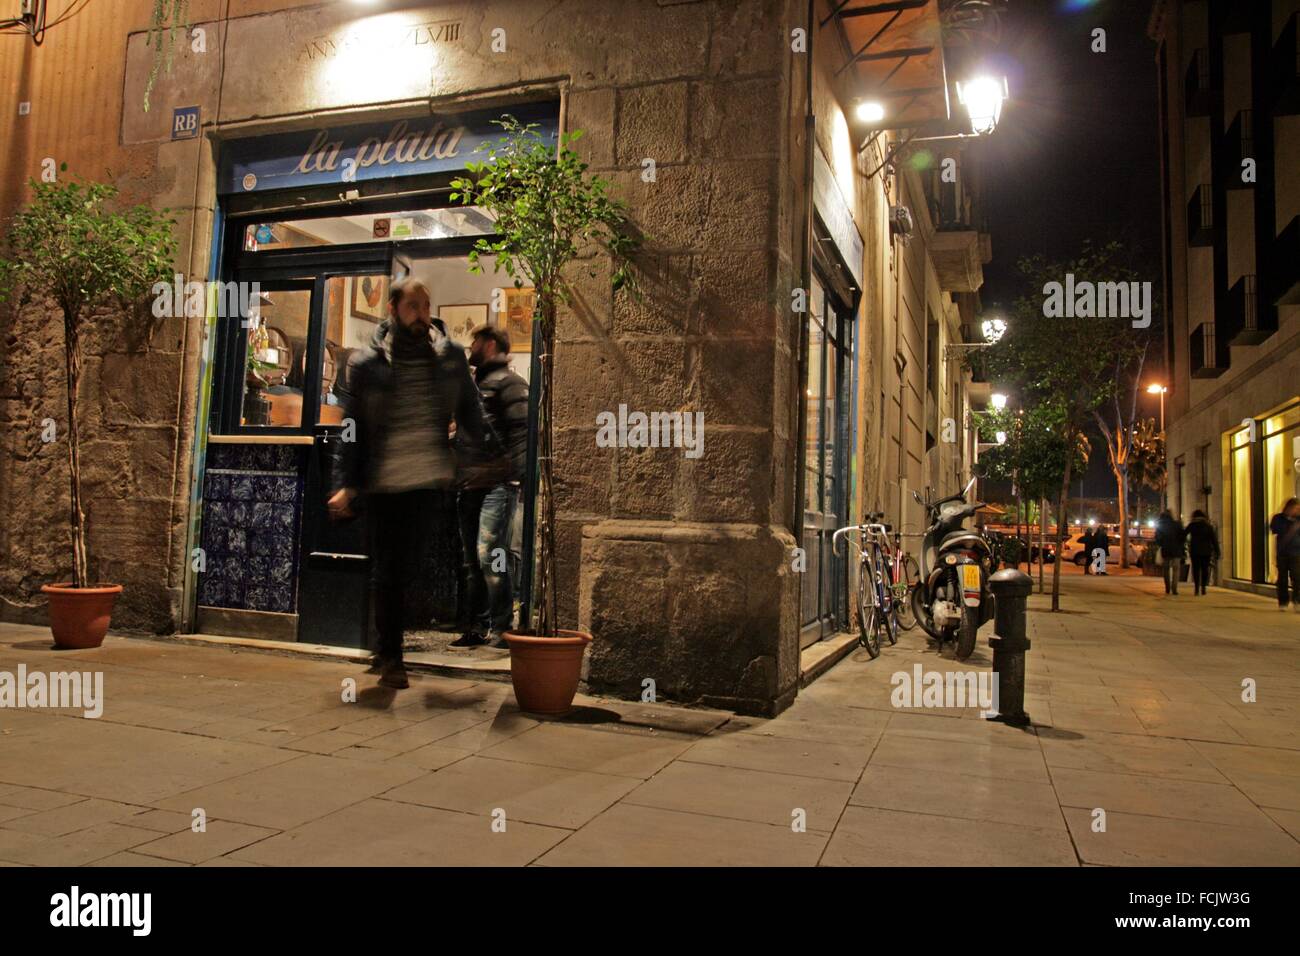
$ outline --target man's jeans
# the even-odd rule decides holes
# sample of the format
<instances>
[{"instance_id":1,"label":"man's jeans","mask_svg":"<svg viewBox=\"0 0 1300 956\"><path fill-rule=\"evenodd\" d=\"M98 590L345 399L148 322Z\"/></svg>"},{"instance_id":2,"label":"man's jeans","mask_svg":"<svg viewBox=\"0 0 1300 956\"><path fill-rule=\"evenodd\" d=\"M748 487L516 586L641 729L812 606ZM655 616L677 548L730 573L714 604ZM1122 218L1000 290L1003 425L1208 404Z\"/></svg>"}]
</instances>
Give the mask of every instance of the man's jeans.
<instances>
[{"instance_id":1,"label":"man's jeans","mask_svg":"<svg viewBox=\"0 0 1300 956\"><path fill-rule=\"evenodd\" d=\"M378 654L389 659L401 661L407 590L421 564L422 551L436 511L446 505L443 496L451 492L426 489L399 492L367 494L364 504L368 521L372 567L371 584L379 642Z\"/></svg>"},{"instance_id":2,"label":"man's jeans","mask_svg":"<svg viewBox=\"0 0 1300 956\"><path fill-rule=\"evenodd\" d=\"M511 520L519 490L510 484L500 484L491 488L465 489L460 492L458 502L462 546L468 581L467 598L471 623L484 632L503 633L513 627L513 593L511 588L509 552Z\"/></svg>"},{"instance_id":3,"label":"man's jeans","mask_svg":"<svg viewBox=\"0 0 1300 956\"><path fill-rule=\"evenodd\" d=\"M1278 577L1276 585L1278 601L1280 606L1285 607L1292 602L1300 604L1300 556L1294 556L1278 555Z\"/></svg>"},{"instance_id":4,"label":"man's jeans","mask_svg":"<svg viewBox=\"0 0 1300 956\"><path fill-rule=\"evenodd\" d=\"M1177 595L1178 591L1178 584L1180 580L1182 568L1182 558L1176 558L1170 559L1166 558L1164 564L1164 571L1165 593L1170 594Z\"/></svg>"}]
</instances>

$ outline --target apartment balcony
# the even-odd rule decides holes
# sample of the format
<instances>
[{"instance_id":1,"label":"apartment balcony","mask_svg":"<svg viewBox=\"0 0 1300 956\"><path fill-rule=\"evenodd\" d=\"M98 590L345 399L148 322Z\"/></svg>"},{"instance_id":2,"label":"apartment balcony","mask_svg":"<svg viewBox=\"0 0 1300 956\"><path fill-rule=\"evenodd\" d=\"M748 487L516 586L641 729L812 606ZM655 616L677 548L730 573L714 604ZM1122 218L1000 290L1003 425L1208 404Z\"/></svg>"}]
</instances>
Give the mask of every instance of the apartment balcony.
<instances>
[{"instance_id":1,"label":"apartment balcony","mask_svg":"<svg viewBox=\"0 0 1300 956\"><path fill-rule=\"evenodd\" d=\"M1275 305L1300 305L1300 215L1292 219L1275 240L1272 253L1273 273L1273 286L1271 291L1276 292Z\"/></svg>"},{"instance_id":2,"label":"apartment balcony","mask_svg":"<svg viewBox=\"0 0 1300 956\"><path fill-rule=\"evenodd\" d=\"M1213 246L1217 231L1213 213L1213 194L1210 184L1201 184L1194 192L1187 205L1188 245L1196 247Z\"/></svg>"},{"instance_id":3,"label":"apartment balcony","mask_svg":"<svg viewBox=\"0 0 1300 956\"><path fill-rule=\"evenodd\" d=\"M1300 115L1300 35L1300 14L1293 14L1286 23L1273 50L1272 62L1274 115Z\"/></svg>"},{"instance_id":4,"label":"apartment balcony","mask_svg":"<svg viewBox=\"0 0 1300 956\"><path fill-rule=\"evenodd\" d=\"M1210 116L1220 102L1221 91L1212 89L1208 49L1200 48L1194 52L1185 74L1185 112L1188 117Z\"/></svg>"},{"instance_id":5,"label":"apartment balcony","mask_svg":"<svg viewBox=\"0 0 1300 956\"><path fill-rule=\"evenodd\" d=\"M1190 339L1190 357L1191 377L1196 378L1217 378L1227 371L1229 362L1228 349L1226 344L1221 344L1221 339L1215 335L1215 322L1206 322L1197 327L1192 333Z\"/></svg>"},{"instance_id":6,"label":"apartment balcony","mask_svg":"<svg viewBox=\"0 0 1300 956\"><path fill-rule=\"evenodd\" d=\"M1253 119L1251 110L1242 110L1237 113L1225 136L1225 155L1228 167L1224 172L1226 189L1249 189L1254 187L1254 183L1243 181L1243 162L1248 159L1255 159L1253 133Z\"/></svg>"},{"instance_id":7,"label":"apartment balcony","mask_svg":"<svg viewBox=\"0 0 1300 956\"><path fill-rule=\"evenodd\" d=\"M983 284L984 243L979 232L972 229L958 231L947 230L935 232L931 239L929 249L941 289L951 293L967 293L977 291Z\"/></svg>"},{"instance_id":8,"label":"apartment balcony","mask_svg":"<svg viewBox=\"0 0 1300 956\"><path fill-rule=\"evenodd\" d=\"M1277 313L1275 308L1267 305L1261 310L1257 289L1257 277L1253 275L1242 275L1229 291L1224 306L1224 314L1218 319L1219 333L1230 346L1256 345L1262 343L1277 330Z\"/></svg>"}]
</instances>

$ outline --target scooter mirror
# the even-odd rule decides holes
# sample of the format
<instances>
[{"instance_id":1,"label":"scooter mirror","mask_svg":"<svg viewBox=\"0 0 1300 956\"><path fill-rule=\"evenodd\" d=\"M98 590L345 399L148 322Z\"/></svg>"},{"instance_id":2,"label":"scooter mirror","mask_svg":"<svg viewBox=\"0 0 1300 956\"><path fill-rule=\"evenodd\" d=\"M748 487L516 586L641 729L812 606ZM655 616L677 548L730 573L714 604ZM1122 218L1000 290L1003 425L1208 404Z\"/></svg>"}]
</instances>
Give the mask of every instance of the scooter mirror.
<instances>
[{"instance_id":1,"label":"scooter mirror","mask_svg":"<svg viewBox=\"0 0 1300 956\"><path fill-rule=\"evenodd\" d=\"M919 493L915 491L912 491L912 495L915 500L918 504L924 505L924 501Z\"/></svg>"},{"instance_id":2,"label":"scooter mirror","mask_svg":"<svg viewBox=\"0 0 1300 956\"><path fill-rule=\"evenodd\" d=\"M968 483L963 490L962 495L963 500L967 496L971 489L976 483L976 477L972 477Z\"/></svg>"}]
</instances>

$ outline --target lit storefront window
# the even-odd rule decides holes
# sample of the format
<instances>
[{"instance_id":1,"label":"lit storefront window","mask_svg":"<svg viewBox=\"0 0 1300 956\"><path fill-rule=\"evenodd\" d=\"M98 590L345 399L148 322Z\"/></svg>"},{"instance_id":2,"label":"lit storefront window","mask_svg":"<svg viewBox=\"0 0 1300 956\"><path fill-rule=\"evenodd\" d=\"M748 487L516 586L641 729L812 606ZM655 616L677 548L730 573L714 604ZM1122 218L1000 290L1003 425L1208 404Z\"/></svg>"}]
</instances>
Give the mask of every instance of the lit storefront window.
<instances>
[{"instance_id":1,"label":"lit storefront window","mask_svg":"<svg viewBox=\"0 0 1300 956\"><path fill-rule=\"evenodd\" d=\"M1265 489L1264 520L1268 521L1290 497L1300 495L1300 479L1294 467L1293 441L1300 436L1300 401L1263 421L1261 432ZM1268 581L1276 581L1277 570L1275 549L1271 541L1267 549Z\"/></svg>"},{"instance_id":2,"label":"lit storefront window","mask_svg":"<svg viewBox=\"0 0 1300 956\"><path fill-rule=\"evenodd\" d=\"M1252 580L1252 515L1250 430L1244 428L1230 435L1230 479L1228 504L1232 528L1232 576L1239 579Z\"/></svg>"}]
</instances>

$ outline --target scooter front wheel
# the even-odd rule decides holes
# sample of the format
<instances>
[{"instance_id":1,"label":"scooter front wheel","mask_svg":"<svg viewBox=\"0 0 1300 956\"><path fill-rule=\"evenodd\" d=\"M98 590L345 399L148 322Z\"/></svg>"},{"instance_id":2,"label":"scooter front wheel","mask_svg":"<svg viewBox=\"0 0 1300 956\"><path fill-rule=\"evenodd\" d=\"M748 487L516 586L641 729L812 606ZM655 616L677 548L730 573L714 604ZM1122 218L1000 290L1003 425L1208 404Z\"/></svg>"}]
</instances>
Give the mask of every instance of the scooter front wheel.
<instances>
[{"instance_id":1,"label":"scooter front wheel","mask_svg":"<svg viewBox=\"0 0 1300 956\"><path fill-rule=\"evenodd\" d=\"M957 640L955 650L955 656L958 661L965 661L970 657L975 649L980 621L980 607L963 606L961 612L961 621L957 633Z\"/></svg>"}]
</instances>

